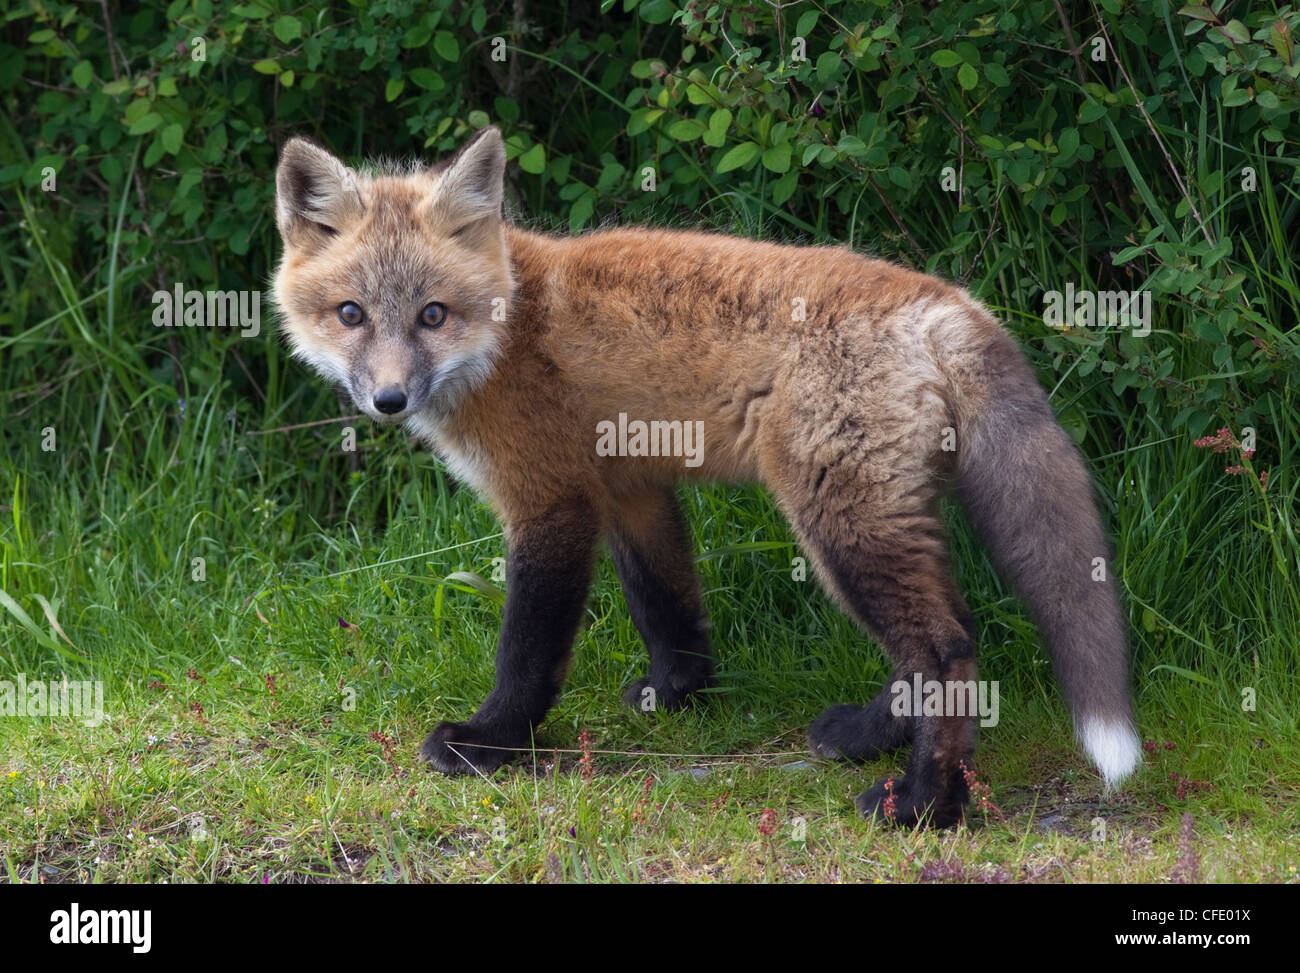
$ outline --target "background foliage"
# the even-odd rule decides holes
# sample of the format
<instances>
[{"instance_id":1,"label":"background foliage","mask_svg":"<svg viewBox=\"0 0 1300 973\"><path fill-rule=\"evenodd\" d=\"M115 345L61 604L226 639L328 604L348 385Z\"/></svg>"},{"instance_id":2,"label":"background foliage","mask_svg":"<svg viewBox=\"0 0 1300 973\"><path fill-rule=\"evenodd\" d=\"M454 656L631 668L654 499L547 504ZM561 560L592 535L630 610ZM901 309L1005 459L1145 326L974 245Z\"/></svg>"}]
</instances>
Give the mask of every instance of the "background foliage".
<instances>
[{"instance_id":1,"label":"background foliage","mask_svg":"<svg viewBox=\"0 0 1300 973\"><path fill-rule=\"evenodd\" d=\"M107 324L133 336L109 352L119 379L111 401L212 384L221 365L246 409L276 357L264 343L241 346L237 365L211 335L150 332L139 319L155 286L259 288L277 248L270 204L276 147L289 133L310 132L348 156L438 156L490 121L508 133L514 194L521 217L571 232L608 220L708 223L756 236L846 242L967 282L1044 351L1043 364L1071 380L1070 428L1114 446L1116 430L1089 419L1090 413L1169 409L1169 429L1201 434L1217 419L1241 425L1264 423L1296 375L1294 240L1300 99L1299 15L1289 6L1219 2L1218 7L1054 2L872 3L612 2L549 6L402 0L347 4L177 2L138 11L77 3L20 3L6 11L0 42L0 189L6 209L0 267L13 296L0 321L27 326L15 348L49 347L48 319L69 287L117 309ZM1042 292L1082 286L1152 291L1156 337L1042 333ZM101 361L103 336L72 336L64 319L69 371ZM58 172L57 194L38 191L46 165ZM943 166L959 174L958 191L941 189ZM642 190L645 165L657 171L656 192ZM1253 191L1241 188L1247 166L1256 172Z\"/></svg>"}]
</instances>

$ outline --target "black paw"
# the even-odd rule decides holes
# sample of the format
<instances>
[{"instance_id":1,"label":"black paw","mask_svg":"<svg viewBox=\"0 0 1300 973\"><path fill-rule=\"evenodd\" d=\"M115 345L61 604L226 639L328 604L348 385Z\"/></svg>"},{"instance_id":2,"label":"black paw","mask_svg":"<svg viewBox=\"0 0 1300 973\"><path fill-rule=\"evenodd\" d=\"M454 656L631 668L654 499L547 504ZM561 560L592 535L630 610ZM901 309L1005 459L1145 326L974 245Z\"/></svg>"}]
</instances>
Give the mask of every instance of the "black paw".
<instances>
[{"instance_id":1,"label":"black paw","mask_svg":"<svg viewBox=\"0 0 1300 973\"><path fill-rule=\"evenodd\" d=\"M913 787L907 778L888 778L878 782L856 798L856 806L863 817L874 817L883 822L903 827L926 827L947 828L962 820L967 794L953 787L945 794Z\"/></svg>"},{"instance_id":2,"label":"black paw","mask_svg":"<svg viewBox=\"0 0 1300 973\"><path fill-rule=\"evenodd\" d=\"M829 708L819 715L808 729L809 748L815 757L826 759L837 759L859 762L873 760L906 744L910 735L910 720L891 715L888 708L874 704L864 707L847 704L840 704Z\"/></svg>"},{"instance_id":3,"label":"black paw","mask_svg":"<svg viewBox=\"0 0 1300 973\"><path fill-rule=\"evenodd\" d=\"M707 680L693 681L688 684L680 686L673 685L671 680L667 683L656 682L652 677L647 676L633 682L623 694L623 701L634 710L645 713L680 710L692 704L694 700L694 694L698 689L707 684Z\"/></svg>"},{"instance_id":4,"label":"black paw","mask_svg":"<svg viewBox=\"0 0 1300 973\"><path fill-rule=\"evenodd\" d=\"M442 722L430 733L421 747L420 759L444 774L490 773L517 755L516 747L528 746L518 741L507 741L505 737L464 723Z\"/></svg>"}]
</instances>

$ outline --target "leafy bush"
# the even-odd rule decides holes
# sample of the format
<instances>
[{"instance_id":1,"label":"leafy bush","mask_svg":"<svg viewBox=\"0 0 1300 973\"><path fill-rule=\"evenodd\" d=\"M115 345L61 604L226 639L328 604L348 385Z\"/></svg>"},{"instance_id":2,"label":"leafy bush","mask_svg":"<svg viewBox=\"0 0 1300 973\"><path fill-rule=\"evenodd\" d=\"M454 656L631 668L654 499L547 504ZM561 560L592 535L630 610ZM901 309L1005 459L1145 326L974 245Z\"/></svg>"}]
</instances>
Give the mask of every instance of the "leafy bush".
<instances>
[{"instance_id":1,"label":"leafy bush","mask_svg":"<svg viewBox=\"0 0 1300 973\"><path fill-rule=\"evenodd\" d=\"M224 378L239 394L239 410L256 409L255 388L278 387L286 366L274 342L148 327L149 292L170 287L259 288L277 249L271 208L276 147L289 133L310 132L346 156L437 156L491 121L507 132L518 217L567 233L610 220L703 223L757 236L849 243L965 282L1014 326L1038 356L1073 434L1112 449L1131 413L1158 414L1161 432L1198 436L1216 422L1265 425L1289 404L1297 373L1295 231L1300 130L1300 14L1290 7L1225 2L1176 10L1165 2L886 2L764 3L626 0L558 5L399 0L347 4L178 0L162 10L29 0L8 10L0 38L0 189L6 209L0 264L12 300L0 320L18 330L6 347L35 352L9 387L62 377L93 402L102 394L93 371L107 361L117 375L101 408L120 416L142 397L183 398ZM1044 293L1067 286L1151 292L1156 314L1148 337L1112 330L1043 328ZM106 334L85 317L104 310Z\"/></svg>"}]
</instances>

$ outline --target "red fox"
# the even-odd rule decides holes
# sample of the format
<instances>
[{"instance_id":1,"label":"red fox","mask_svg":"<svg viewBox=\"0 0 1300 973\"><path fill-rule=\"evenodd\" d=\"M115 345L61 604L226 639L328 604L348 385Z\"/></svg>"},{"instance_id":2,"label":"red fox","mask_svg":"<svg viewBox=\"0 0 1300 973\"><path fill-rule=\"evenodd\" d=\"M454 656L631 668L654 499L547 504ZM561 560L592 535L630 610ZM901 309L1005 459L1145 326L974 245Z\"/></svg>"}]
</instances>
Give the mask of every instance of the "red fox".
<instances>
[{"instance_id":1,"label":"red fox","mask_svg":"<svg viewBox=\"0 0 1300 973\"><path fill-rule=\"evenodd\" d=\"M438 724L422 745L421 757L443 773L491 771L526 748L561 689L602 537L609 547L633 619L650 652L649 674L626 690L628 703L680 708L713 679L714 665L687 531L673 491L678 481L760 481L770 490L827 591L891 655L897 679L975 685L974 621L952 578L937 502L950 480L997 564L1015 583L1045 636L1079 739L1110 787L1130 775L1141 757L1131 713L1127 637L1089 474L1012 337L963 289L843 248L778 245L698 232L612 228L565 239L529 232L503 220L504 142L490 126L437 166L355 173L324 149L299 137L285 144L276 174L276 221L285 246L272 283L283 330L296 356L346 389L358 408L376 422L402 423L495 507L507 536L507 595L493 691L468 722ZM876 783L856 799L860 812L903 824L953 825L963 814L977 726L973 712L897 713L888 684L869 704L832 706L808 730L814 755L862 762L911 743L910 761L901 780Z\"/></svg>"}]
</instances>

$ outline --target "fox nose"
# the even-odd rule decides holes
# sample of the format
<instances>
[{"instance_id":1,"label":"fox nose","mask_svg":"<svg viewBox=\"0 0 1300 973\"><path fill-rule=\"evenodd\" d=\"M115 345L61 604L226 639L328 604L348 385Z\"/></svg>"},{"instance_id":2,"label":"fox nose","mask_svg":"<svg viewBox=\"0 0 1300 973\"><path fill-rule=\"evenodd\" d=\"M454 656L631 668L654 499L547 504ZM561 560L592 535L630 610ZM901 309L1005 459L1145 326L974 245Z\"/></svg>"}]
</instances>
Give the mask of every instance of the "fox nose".
<instances>
[{"instance_id":1,"label":"fox nose","mask_svg":"<svg viewBox=\"0 0 1300 973\"><path fill-rule=\"evenodd\" d=\"M376 391L373 398L373 403L376 409L382 413L391 415L401 412L406 406L407 398L403 390L396 386L387 386Z\"/></svg>"}]
</instances>

